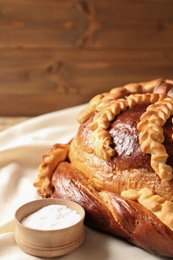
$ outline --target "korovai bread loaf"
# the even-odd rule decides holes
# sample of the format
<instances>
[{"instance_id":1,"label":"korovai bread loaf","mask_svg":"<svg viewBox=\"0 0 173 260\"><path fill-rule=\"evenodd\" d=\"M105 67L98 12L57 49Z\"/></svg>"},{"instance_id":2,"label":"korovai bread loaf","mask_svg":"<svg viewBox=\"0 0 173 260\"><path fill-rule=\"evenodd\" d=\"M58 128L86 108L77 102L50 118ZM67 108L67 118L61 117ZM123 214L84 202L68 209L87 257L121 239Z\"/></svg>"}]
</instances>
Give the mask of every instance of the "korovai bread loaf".
<instances>
[{"instance_id":1,"label":"korovai bread loaf","mask_svg":"<svg viewBox=\"0 0 173 260\"><path fill-rule=\"evenodd\" d=\"M86 107L78 115L79 128L73 139L66 144L56 144L42 157L37 178L34 184L40 196L44 198L54 197L68 199L77 202L86 209L86 224L94 229L124 238L137 246L157 255L173 257L173 133L173 80L160 78L149 82L132 83L121 87L114 88L108 92L100 94L92 98Z\"/></svg>"}]
</instances>

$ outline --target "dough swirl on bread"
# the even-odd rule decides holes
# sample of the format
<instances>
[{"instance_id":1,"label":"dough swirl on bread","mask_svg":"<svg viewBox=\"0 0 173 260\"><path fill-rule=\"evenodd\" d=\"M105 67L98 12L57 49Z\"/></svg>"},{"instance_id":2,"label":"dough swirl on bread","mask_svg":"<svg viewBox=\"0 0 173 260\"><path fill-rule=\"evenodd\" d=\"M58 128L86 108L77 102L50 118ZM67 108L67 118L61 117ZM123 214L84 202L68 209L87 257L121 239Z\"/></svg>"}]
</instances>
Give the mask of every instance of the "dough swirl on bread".
<instances>
[{"instance_id":1,"label":"dough swirl on bread","mask_svg":"<svg viewBox=\"0 0 173 260\"><path fill-rule=\"evenodd\" d=\"M86 224L101 231L125 238L134 244L154 254L173 257L173 171L173 124L172 120L173 112L173 81L166 79L158 79L148 82L134 83L119 87L93 97L86 108L78 114L78 120L80 124L78 131L69 144L57 144L42 158L37 179L34 184L40 195L45 198L54 197L66 198L78 202L86 209Z\"/></svg>"}]
</instances>

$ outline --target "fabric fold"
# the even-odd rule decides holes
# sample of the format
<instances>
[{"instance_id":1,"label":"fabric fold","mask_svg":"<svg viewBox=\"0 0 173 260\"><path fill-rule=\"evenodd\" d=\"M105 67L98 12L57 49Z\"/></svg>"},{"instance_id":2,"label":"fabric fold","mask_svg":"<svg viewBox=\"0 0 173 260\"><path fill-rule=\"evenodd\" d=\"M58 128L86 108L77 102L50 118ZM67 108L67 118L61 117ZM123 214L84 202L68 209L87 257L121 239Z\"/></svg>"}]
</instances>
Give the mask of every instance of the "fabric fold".
<instances>
[{"instance_id":1,"label":"fabric fold","mask_svg":"<svg viewBox=\"0 0 173 260\"><path fill-rule=\"evenodd\" d=\"M12 127L0 133L0 260L8 259L17 260L29 260L42 259L23 253L16 244L14 238L14 227L15 229L14 214L18 207L32 200L38 199L37 191L33 186L33 182L35 181L42 155L56 143L68 143L77 131L78 125L76 118L78 114L86 105L83 105L46 114L29 120ZM139 248L135 247L120 239L103 234L90 229L86 227L86 238L82 246L70 254L56 259L72 260L81 259L85 260L90 259L95 259L120 260L127 259L132 260L139 259L141 260L146 259L150 260L167 259L163 257L158 257L145 252Z\"/></svg>"}]
</instances>

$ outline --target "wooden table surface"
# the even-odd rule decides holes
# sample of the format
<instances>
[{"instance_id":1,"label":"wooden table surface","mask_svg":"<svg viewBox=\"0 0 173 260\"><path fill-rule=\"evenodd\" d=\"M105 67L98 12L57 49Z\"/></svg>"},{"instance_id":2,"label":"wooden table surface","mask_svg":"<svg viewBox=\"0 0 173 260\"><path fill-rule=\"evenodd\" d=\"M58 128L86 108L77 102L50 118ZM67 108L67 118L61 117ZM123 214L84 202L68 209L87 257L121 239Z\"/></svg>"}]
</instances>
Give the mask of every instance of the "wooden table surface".
<instances>
[{"instance_id":1,"label":"wooden table surface","mask_svg":"<svg viewBox=\"0 0 173 260\"><path fill-rule=\"evenodd\" d=\"M173 79L173 0L134 0L112 1L102 0L64 1L32 0L0 0L0 7L0 106L0 116L35 116L86 103L94 96L100 93L106 92L115 87L122 86L127 83L148 81L161 77Z\"/></svg>"},{"instance_id":2,"label":"wooden table surface","mask_svg":"<svg viewBox=\"0 0 173 260\"><path fill-rule=\"evenodd\" d=\"M0 117L0 132L12 126L25 121L31 118L32 117Z\"/></svg>"}]
</instances>

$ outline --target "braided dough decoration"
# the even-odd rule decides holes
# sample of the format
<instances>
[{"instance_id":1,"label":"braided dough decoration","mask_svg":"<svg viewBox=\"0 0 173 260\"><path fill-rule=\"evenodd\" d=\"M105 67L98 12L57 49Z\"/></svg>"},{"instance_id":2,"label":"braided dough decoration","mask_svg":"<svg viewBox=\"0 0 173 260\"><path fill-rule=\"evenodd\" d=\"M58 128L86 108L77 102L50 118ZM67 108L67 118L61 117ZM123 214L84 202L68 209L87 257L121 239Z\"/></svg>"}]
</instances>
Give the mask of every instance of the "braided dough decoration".
<instances>
[{"instance_id":1,"label":"braided dough decoration","mask_svg":"<svg viewBox=\"0 0 173 260\"><path fill-rule=\"evenodd\" d=\"M81 124L91 117L94 121L89 121L82 125L82 130L78 137L79 139L74 138L70 144L56 145L43 157L39 170L38 178L33 185L38 188L39 195L43 197L66 197L73 200L77 199L80 203L84 202L88 208L96 213L102 203L112 215L105 218L109 221L118 221L117 214L117 210L120 214L122 228L126 231L124 224L125 218L130 226L129 219L137 220L135 224L137 227L141 227L140 232L143 230L142 223L144 219L142 213L146 215L147 224L150 219L152 224L149 229L154 238L156 229L166 243L168 240L171 250L171 258L173 255L172 245L173 237L173 221L172 172L172 168L166 164L168 156L167 152L163 144L164 140L163 127L167 121L173 114L173 90L172 92L173 81L160 79L149 82L128 84L123 87L113 89L109 92L98 95L89 102L88 107L79 113L78 120ZM151 154L151 166L149 170L135 167L137 164L131 169L119 170L113 157L116 152L111 146L112 140L109 131L112 121L116 120L116 116L124 111L134 107L139 104L143 104L147 106L146 110L142 115L136 129L135 124L135 137L139 135L140 152ZM81 159L83 168L87 168L85 172L78 167L78 163ZM128 215L123 215L123 204L126 210L126 205L132 205L127 207ZM96 217L96 221L99 221L103 215L101 211ZM82 145L79 144L78 153L75 144L76 140L80 142L80 138ZM85 144L88 149L87 152L82 150ZM101 180L104 184L99 186L97 180ZM159 228L162 223L169 228ZM93 171L94 175L87 175L88 171ZM70 148L72 147L71 154L74 154L74 160L70 155ZM168 147L168 141L165 137L165 146ZM170 139L170 120L168 123L169 134ZM103 168L99 173L99 162ZM160 252L157 245L153 248ZM132 235L138 236L138 230ZM85 155L80 159L81 153ZM91 141L87 141L90 135ZM110 191L108 185L112 185ZM163 195L169 193L168 197ZM139 241L137 236L137 246ZM157 222L158 217L161 221ZM122 198L127 201L121 201ZM167 235L172 237L168 239ZM96 160L93 164L92 160ZM75 194L79 193L79 197ZM115 195L116 199L112 199ZM83 129L87 130L85 133ZM153 168L154 172L150 169ZM145 106L142 109L143 112Z\"/></svg>"},{"instance_id":2,"label":"braided dough decoration","mask_svg":"<svg viewBox=\"0 0 173 260\"><path fill-rule=\"evenodd\" d=\"M163 126L166 122L169 117L173 115L173 99L169 97L162 99L154 104L149 106L146 111L141 117L141 121L139 122L137 127L140 132L139 135L139 140L141 147L142 151L145 153L150 153L151 155L151 165L152 167L162 180L163 179L168 180L172 179L172 169L170 166L166 165L166 161L168 157L168 155L166 152L164 145L162 143L164 140L163 131L161 126Z\"/></svg>"},{"instance_id":3,"label":"braided dough decoration","mask_svg":"<svg viewBox=\"0 0 173 260\"><path fill-rule=\"evenodd\" d=\"M127 105L127 101L123 99L117 99L119 100L114 100L114 102L110 101L107 105L102 106L102 110L100 107L100 112L94 116L94 120L93 121L90 125L90 129L93 131L91 135L91 137L94 147L95 152L98 157L100 157L105 160L110 160L110 159L115 153L114 148L113 150L110 146L111 142L111 138L106 129L110 126L110 123L115 117L117 115L122 111L126 109Z\"/></svg>"},{"instance_id":4,"label":"braided dough decoration","mask_svg":"<svg viewBox=\"0 0 173 260\"><path fill-rule=\"evenodd\" d=\"M128 92L123 92L122 88L117 90L122 94L118 95L114 95L115 90L110 92L110 94L104 95L101 100L100 96L93 100L94 106L97 113L94 115L93 121L90 125L90 129L92 130L91 139L93 143L94 150L96 155L101 158L105 160L110 160L113 155L115 154L115 150L110 147L111 143L111 137L107 129L109 128L111 122L120 112L132 107L138 104L144 104L149 105L145 113L142 115L137 127L140 132L139 135L139 140L143 153L151 153L151 166L161 179L164 179L168 181L172 178L172 168L165 164L168 156L164 147L162 144L164 140L163 131L162 127L166 122L169 117L173 115L173 98L169 97L164 94L149 93L143 94L132 94L126 98L115 99L115 97L123 95Z\"/></svg>"},{"instance_id":5,"label":"braided dough decoration","mask_svg":"<svg viewBox=\"0 0 173 260\"><path fill-rule=\"evenodd\" d=\"M149 82L133 83L125 85L124 87L114 88L109 92L98 95L91 99L87 107L79 113L78 118L79 123L83 123L91 116L95 114L93 121L90 126L92 132L91 137L96 155L101 158L108 160L116 153L110 146L111 144L111 138L107 130L109 127L111 122L120 112L139 104L145 104L149 105L146 112L141 116L141 120L138 124L139 136L139 140L143 153L151 153L151 165L156 172L162 179L169 180L172 178L172 168L165 163L168 156L162 143L164 140L163 131L162 127L166 121L173 113L173 98L167 96L169 95L173 96L172 85L173 87L173 81L161 78ZM65 160L68 156L69 144L65 145L56 145L42 158L42 162L39 169L39 173L37 179L34 183L34 186L40 188L39 192L44 198L52 194L52 188L50 184L51 176L54 170L60 162Z\"/></svg>"},{"instance_id":6,"label":"braided dough decoration","mask_svg":"<svg viewBox=\"0 0 173 260\"><path fill-rule=\"evenodd\" d=\"M167 226L172 230L173 230L173 203L169 201L165 200L160 196L158 195L154 195L154 194L151 189L146 188L144 188L140 190L139 191L134 189L130 189L122 192L121 195L123 198L132 200L137 201L153 213Z\"/></svg>"},{"instance_id":7,"label":"braided dough decoration","mask_svg":"<svg viewBox=\"0 0 173 260\"><path fill-rule=\"evenodd\" d=\"M39 188L38 191L39 195L40 195L43 197L48 197L52 195L52 187L50 183L51 178L52 174L60 162L65 160L67 157L68 152L69 148L69 144L55 144L50 151L49 151L42 157L42 161L39 167L39 173L36 180L35 179L34 186L38 188Z\"/></svg>"},{"instance_id":8,"label":"braided dough decoration","mask_svg":"<svg viewBox=\"0 0 173 260\"><path fill-rule=\"evenodd\" d=\"M131 94L136 94L153 93L151 92L158 93L169 94L169 91L173 90L172 89L173 81L166 79L166 80L162 78L154 80L153 80L149 82L133 83L127 84L125 86L121 87L113 88L110 92L102 93L104 94L99 94L92 98L89 102L87 107L79 113L77 119L79 123L83 123L92 115L99 110L100 107L105 104L112 100L123 98L123 99Z\"/></svg>"}]
</instances>

